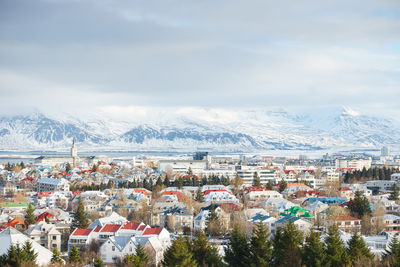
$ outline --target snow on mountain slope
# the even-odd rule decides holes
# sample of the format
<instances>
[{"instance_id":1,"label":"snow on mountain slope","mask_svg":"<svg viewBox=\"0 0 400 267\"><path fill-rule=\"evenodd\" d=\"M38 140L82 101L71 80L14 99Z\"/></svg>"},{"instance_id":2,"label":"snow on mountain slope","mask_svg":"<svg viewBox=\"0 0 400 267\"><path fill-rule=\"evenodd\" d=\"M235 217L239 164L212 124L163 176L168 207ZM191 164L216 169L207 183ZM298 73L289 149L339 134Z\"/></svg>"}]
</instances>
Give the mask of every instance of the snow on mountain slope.
<instances>
[{"instance_id":1,"label":"snow on mountain slope","mask_svg":"<svg viewBox=\"0 0 400 267\"><path fill-rule=\"evenodd\" d=\"M0 117L0 150L17 150L21 151L45 149L66 149L70 147L71 142L74 137L82 150L178 150L193 151L201 149L206 149L212 151L253 151L282 149L287 150L307 150L328 149L334 147L359 148L378 148L383 145L400 147L400 128L397 122L389 118L384 118L363 115L349 108L333 109L311 109L298 112L291 112L281 109L230 110L218 109L188 108L183 108L175 110L152 110L147 117L145 112L139 116L130 116L122 118L108 117L104 114L92 114L82 118L72 115L65 115L50 116L39 113L23 116Z\"/></svg>"}]
</instances>

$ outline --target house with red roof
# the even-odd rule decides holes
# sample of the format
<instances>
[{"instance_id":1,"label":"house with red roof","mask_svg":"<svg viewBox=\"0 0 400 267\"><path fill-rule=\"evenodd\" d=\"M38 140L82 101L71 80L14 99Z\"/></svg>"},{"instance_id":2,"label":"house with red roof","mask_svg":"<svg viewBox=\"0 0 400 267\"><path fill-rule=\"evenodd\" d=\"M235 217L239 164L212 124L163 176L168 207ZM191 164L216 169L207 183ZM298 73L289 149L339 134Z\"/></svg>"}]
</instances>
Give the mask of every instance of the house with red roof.
<instances>
[{"instance_id":1,"label":"house with red roof","mask_svg":"<svg viewBox=\"0 0 400 267\"><path fill-rule=\"evenodd\" d=\"M76 228L71 234L68 241L68 252L74 245L79 249L84 249L84 247L88 246L93 240L97 239L98 235L98 231L97 233L93 227L93 229L87 228L89 229Z\"/></svg>"},{"instance_id":2,"label":"house with red roof","mask_svg":"<svg viewBox=\"0 0 400 267\"><path fill-rule=\"evenodd\" d=\"M48 212L43 212L43 213L39 215L34 219L39 222L44 221L51 222L55 222L59 221L56 217L56 216Z\"/></svg>"}]
</instances>

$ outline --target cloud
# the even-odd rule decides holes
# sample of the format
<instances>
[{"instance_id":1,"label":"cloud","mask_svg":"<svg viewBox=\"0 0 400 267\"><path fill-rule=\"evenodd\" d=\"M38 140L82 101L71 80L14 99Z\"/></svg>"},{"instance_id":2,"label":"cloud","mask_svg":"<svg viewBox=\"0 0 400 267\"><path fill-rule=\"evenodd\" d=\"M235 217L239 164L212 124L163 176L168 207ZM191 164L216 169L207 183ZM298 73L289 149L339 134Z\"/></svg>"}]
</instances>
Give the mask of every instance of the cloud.
<instances>
[{"instance_id":1,"label":"cloud","mask_svg":"<svg viewBox=\"0 0 400 267\"><path fill-rule=\"evenodd\" d=\"M102 109L110 113L140 114L154 107L196 107L209 109L281 106L288 107L332 104L364 107L391 107L396 110L399 97L400 73L400 6L398 1L367 0L363 1L301 1L218 1L110 1L106 0L80 1L17 1L5 0L0 2L0 79L1 105L9 107L30 105L49 110L73 109L80 110ZM219 114L225 121L230 119L225 114Z\"/></svg>"}]
</instances>

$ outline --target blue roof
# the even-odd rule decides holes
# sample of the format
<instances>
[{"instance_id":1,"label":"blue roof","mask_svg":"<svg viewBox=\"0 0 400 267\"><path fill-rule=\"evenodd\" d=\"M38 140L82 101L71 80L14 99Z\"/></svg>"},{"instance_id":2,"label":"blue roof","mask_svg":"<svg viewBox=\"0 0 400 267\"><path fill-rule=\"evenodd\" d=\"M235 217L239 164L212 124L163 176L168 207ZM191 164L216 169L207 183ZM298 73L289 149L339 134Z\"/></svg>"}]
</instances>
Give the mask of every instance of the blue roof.
<instances>
[{"instance_id":1,"label":"blue roof","mask_svg":"<svg viewBox=\"0 0 400 267\"><path fill-rule=\"evenodd\" d=\"M330 205L339 204L339 205L345 203L346 201L345 199L337 197L310 197L305 200L310 202L310 204L311 204L317 201L319 201L326 204Z\"/></svg>"},{"instance_id":2,"label":"blue roof","mask_svg":"<svg viewBox=\"0 0 400 267\"><path fill-rule=\"evenodd\" d=\"M271 216L263 215L259 213L258 213L250 219L252 222L259 221L263 221L269 219L267 218L271 218Z\"/></svg>"},{"instance_id":3,"label":"blue roof","mask_svg":"<svg viewBox=\"0 0 400 267\"><path fill-rule=\"evenodd\" d=\"M277 224L281 223L285 223L294 222L300 219L302 219L298 217L286 216L276 221Z\"/></svg>"}]
</instances>

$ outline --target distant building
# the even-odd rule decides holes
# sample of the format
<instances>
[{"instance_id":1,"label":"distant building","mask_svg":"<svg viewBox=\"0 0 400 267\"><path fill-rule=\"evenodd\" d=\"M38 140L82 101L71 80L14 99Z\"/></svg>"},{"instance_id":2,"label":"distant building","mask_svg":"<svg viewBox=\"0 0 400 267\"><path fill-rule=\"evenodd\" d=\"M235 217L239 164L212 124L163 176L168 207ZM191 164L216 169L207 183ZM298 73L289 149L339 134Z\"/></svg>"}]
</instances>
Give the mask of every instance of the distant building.
<instances>
[{"instance_id":1,"label":"distant building","mask_svg":"<svg viewBox=\"0 0 400 267\"><path fill-rule=\"evenodd\" d=\"M38 192L47 191L69 191L69 183L67 180L63 179L43 178L38 181L38 185L37 190Z\"/></svg>"},{"instance_id":2,"label":"distant building","mask_svg":"<svg viewBox=\"0 0 400 267\"><path fill-rule=\"evenodd\" d=\"M162 172L167 172L171 170L175 173L183 172L187 172L190 168L191 169L193 173L201 173L208 168L208 164L206 160L160 160L158 163L158 170Z\"/></svg>"},{"instance_id":3,"label":"distant building","mask_svg":"<svg viewBox=\"0 0 400 267\"><path fill-rule=\"evenodd\" d=\"M390 155L390 148L389 148L385 146L381 148L381 156L386 157Z\"/></svg>"}]
</instances>

